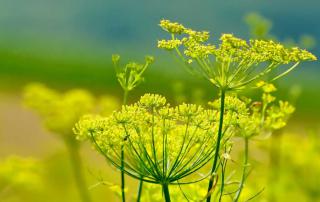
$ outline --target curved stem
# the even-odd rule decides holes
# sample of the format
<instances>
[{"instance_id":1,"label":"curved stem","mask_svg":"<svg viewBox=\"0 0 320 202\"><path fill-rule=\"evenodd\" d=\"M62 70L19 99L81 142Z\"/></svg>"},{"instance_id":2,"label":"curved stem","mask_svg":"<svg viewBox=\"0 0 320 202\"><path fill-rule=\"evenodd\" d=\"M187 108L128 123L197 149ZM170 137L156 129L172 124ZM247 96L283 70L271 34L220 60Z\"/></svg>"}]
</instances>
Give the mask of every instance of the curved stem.
<instances>
[{"instance_id":1,"label":"curved stem","mask_svg":"<svg viewBox=\"0 0 320 202\"><path fill-rule=\"evenodd\" d=\"M212 168L211 173L211 175L215 172L218 164L219 152L220 148L220 144L222 137L224 113L225 101L225 90L221 90L220 107L220 115L219 124L218 135L217 139L216 146L215 154ZM208 189L208 195L207 202L210 202L211 200L211 196L210 192L212 192L213 182L213 178L211 177L209 182Z\"/></svg>"},{"instance_id":2,"label":"curved stem","mask_svg":"<svg viewBox=\"0 0 320 202\"><path fill-rule=\"evenodd\" d=\"M143 184L143 180L142 179L139 181L139 185L137 198L137 202L140 202L141 198Z\"/></svg>"},{"instance_id":3,"label":"curved stem","mask_svg":"<svg viewBox=\"0 0 320 202\"><path fill-rule=\"evenodd\" d=\"M221 168L222 166L221 171L221 185L220 189L219 202L223 201L222 200L224 190L225 182L225 173L226 169L225 171L227 165L227 161L226 159L223 163L222 161Z\"/></svg>"},{"instance_id":4,"label":"curved stem","mask_svg":"<svg viewBox=\"0 0 320 202\"><path fill-rule=\"evenodd\" d=\"M171 202L170 195L169 191L168 184L162 184L163 192L165 198L165 202Z\"/></svg>"},{"instance_id":5,"label":"curved stem","mask_svg":"<svg viewBox=\"0 0 320 202\"><path fill-rule=\"evenodd\" d=\"M249 150L249 141L247 137L245 139L245 143L244 148L245 146L244 156L243 169L242 176L239 187L238 191L237 191L233 201L236 202L238 201L241 194L242 190L244 186L245 181L247 177L248 158Z\"/></svg>"},{"instance_id":6,"label":"curved stem","mask_svg":"<svg viewBox=\"0 0 320 202\"><path fill-rule=\"evenodd\" d=\"M79 147L78 143L72 140L64 140L66 141L66 145L69 151L70 155L70 159L72 166L73 171L77 187L82 202L90 202L91 200L89 195L88 188L86 184L85 179L83 175L82 169L82 165L80 156L79 151Z\"/></svg>"},{"instance_id":7,"label":"curved stem","mask_svg":"<svg viewBox=\"0 0 320 202\"><path fill-rule=\"evenodd\" d=\"M274 81L284 76L290 72L299 65L299 62L296 63L287 70L279 75L272 79L271 81Z\"/></svg>"}]
</instances>

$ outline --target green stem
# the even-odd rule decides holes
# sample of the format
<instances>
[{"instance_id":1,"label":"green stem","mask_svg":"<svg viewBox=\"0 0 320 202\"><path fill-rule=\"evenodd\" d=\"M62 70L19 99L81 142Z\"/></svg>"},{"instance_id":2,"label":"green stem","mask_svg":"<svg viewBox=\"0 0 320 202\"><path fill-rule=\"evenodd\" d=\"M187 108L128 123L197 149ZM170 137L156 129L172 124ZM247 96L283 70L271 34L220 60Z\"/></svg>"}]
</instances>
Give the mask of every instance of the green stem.
<instances>
[{"instance_id":1,"label":"green stem","mask_svg":"<svg viewBox=\"0 0 320 202\"><path fill-rule=\"evenodd\" d=\"M169 191L168 184L162 184L163 192L165 198L165 202L171 202L170 195Z\"/></svg>"},{"instance_id":2,"label":"green stem","mask_svg":"<svg viewBox=\"0 0 320 202\"><path fill-rule=\"evenodd\" d=\"M139 181L139 185L137 198L137 202L140 202L141 198L143 184L143 180L142 179Z\"/></svg>"},{"instance_id":3,"label":"green stem","mask_svg":"<svg viewBox=\"0 0 320 202\"><path fill-rule=\"evenodd\" d=\"M128 95L129 91L128 90L124 90L123 103L123 105L126 105L127 103Z\"/></svg>"},{"instance_id":4,"label":"green stem","mask_svg":"<svg viewBox=\"0 0 320 202\"><path fill-rule=\"evenodd\" d=\"M238 191L237 192L235 196L233 201L236 202L239 200L240 196L244 186L245 181L247 177L248 158L249 150L249 140L246 136L245 141L245 143L244 148L245 146L244 156L243 169L242 176Z\"/></svg>"},{"instance_id":5,"label":"green stem","mask_svg":"<svg viewBox=\"0 0 320 202\"><path fill-rule=\"evenodd\" d=\"M81 159L80 157L79 150L79 146L77 142L74 141L76 140L66 140L66 144L68 148L70 155L70 159L72 166L73 171L77 187L82 202L90 202L91 200L89 195L88 188L86 184L84 176L83 176Z\"/></svg>"},{"instance_id":6,"label":"green stem","mask_svg":"<svg viewBox=\"0 0 320 202\"><path fill-rule=\"evenodd\" d=\"M121 188L122 202L125 202L125 181L124 164L124 149L122 145L121 150ZM128 90L124 90L123 105L126 105L127 103L128 94Z\"/></svg>"},{"instance_id":7,"label":"green stem","mask_svg":"<svg viewBox=\"0 0 320 202\"><path fill-rule=\"evenodd\" d=\"M124 167L124 150L122 145L121 150L121 188L122 198L122 202L125 202L125 182Z\"/></svg>"},{"instance_id":8,"label":"green stem","mask_svg":"<svg viewBox=\"0 0 320 202\"><path fill-rule=\"evenodd\" d=\"M228 163L223 164L225 163L222 163L221 174L221 186L220 191L219 202L223 201L222 200L224 190L225 180L225 172L226 164Z\"/></svg>"},{"instance_id":9,"label":"green stem","mask_svg":"<svg viewBox=\"0 0 320 202\"><path fill-rule=\"evenodd\" d=\"M217 139L216 146L215 154L212 168L211 172L211 176L216 170L218 163L219 154L220 148L220 144L222 137L223 122L224 116L225 98L225 90L221 90L220 107L220 115L219 124L218 135ZM207 202L210 202L211 200L211 195L210 193L213 186L213 177L211 177L209 183L208 188L208 195Z\"/></svg>"}]
</instances>

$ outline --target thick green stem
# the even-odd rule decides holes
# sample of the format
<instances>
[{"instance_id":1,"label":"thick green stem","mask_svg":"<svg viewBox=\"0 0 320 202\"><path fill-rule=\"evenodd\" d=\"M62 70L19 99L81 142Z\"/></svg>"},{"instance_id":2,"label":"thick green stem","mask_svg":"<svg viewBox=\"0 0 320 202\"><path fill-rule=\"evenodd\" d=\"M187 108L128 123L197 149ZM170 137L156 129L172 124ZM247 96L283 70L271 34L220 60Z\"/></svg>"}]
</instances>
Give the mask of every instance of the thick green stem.
<instances>
[{"instance_id":1,"label":"thick green stem","mask_svg":"<svg viewBox=\"0 0 320 202\"><path fill-rule=\"evenodd\" d=\"M89 195L88 188L86 184L84 176L83 177L81 158L79 152L79 146L77 142L75 142L75 140L71 139L73 140L66 140L66 144L68 148L70 155L70 159L72 166L73 171L77 187L82 202L90 202L91 200Z\"/></svg>"},{"instance_id":2,"label":"thick green stem","mask_svg":"<svg viewBox=\"0 0 320 202\"><path fill-rule=\"evenodd\" d=\"M249 140L246 136L245 141L244 148L245 146L244 157L243 168L242 177L240 182L238 191L237 191L233 201L236 202L239 200L240 196L244 186L246 178L247 178L247 172L248 162L249 146Z\"/></svg>"},{"instance_id":3,"label":"thick green stem","mask_svg":"<svg viewBox=\"0 0 320 202\"><path fill-rule=\"evenodd\" d=\"M165 202L171 202L169 190L168 184L162 184L163 194L164 194Z\"/></svg>"},{"instance_id":4,"label":"thick green stem","mask_svg":"<svg viewBox=\"0 0 320 202\"><path fill-rule=\"evenodd\" d=\"M139 181L139 185L137 197L137 202L140 202L141 198L143 184L143 180L142 179Z\"/></svg>"},{"instance_id":5,"label":"thick green stem","mask_svg":"<svg viewBox=\"0 0 320 202\"><path fill-rule=\"evenodd\" d=\"M123 103L123 105L126 105L127 103L128 95L129 91L128 90L124 90Z\"/></svg>"},{"instance_id":6,"label":"thick green stem","mask_svg":"<svg viewBox=\"0 0 320 202\"><path fill-rule=\"evenodd\" d=\"M223 124L224 115L225 99L225 90L221 90L220 107L220 115L219 124L218 135L217 139L216 146L215 154L212 168L211 173L211 175L215 172L218 164L219 153L220 149L220 143L222 138ZM208 195L207 202L210 202L211 200L211 195L213 184L213 177L211 176L208 187Z\"/></svg>"}]
</instances>

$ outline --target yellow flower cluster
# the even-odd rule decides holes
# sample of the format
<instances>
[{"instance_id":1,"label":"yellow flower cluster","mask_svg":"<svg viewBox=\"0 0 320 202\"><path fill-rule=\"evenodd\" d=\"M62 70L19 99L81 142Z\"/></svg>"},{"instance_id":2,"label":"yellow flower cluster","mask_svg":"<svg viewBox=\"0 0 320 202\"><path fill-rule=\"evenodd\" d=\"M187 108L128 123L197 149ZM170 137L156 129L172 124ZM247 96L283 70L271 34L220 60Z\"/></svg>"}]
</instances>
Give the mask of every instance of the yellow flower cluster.
<instances>
[{"instance_id":1,"label":"yellow flower cluster","mask_svg":"<svg viewBox=\"0 0 320 202\"><path fill-rule=\"evenodd\" d=\"M215 146L215 136L217 127L214 118L216 113L212 110L206 110L199 106L188 104L183 104L176 107L171 107L166 103L166 99L159 95L147 94L142 96L139 102L135 104L127 106L123 106L122 110L115 112L110 117L92 116L85 116L75 125L74 132L79 140L88 139L92 141L100 152L115 166L120 169L121 160L120 155L121 149L124 149L125 154L125 169L126 173L138 179L143 177L143 180L155 183L161 183L165 182L172 183L184 177L189 175L203 166L211 159L214 154Z\"/></svg>"},{"instance_id":2,"label":"yellow flower cluster","mask_svg":"<svg viewBox=\"0 0 320 202\"><path fill-rule=\"evenodd\" d=\"M200 169L215 153L215 147L216 135L218 128L220 99L208 104L214 108L211 110L205 109L200 106L189 104L182 104L176 107L172 107L167 103L165 98L159 95L145 94L136 104L125 106L119 111L114 112L111 116L105 117L94 115L86 115L76 124L73 130L79 140L88 140L92 141L98 151L102 153L114 166L120 169L121 162L120 153L123 149L126 154L124 158L125 164L125 173L139 180L142 176L145 181L160 184L164 182L173 183L188 175L193 171ZM278 104L274 102L275 98L270 94L277 89L271 84L260 82L257 85L263 90L262 100L258 102L253 102L250 100L240 99L233 95L227 96L225 100L224 125L224 135L222 139L222 145L228 144L228 139L233 136L250 137L272 132L277 129L284 127L288 118L294 111L294 107L287 102L281 101Z\"/></svg>"},{"instance_id":3,"label":"yellow flower cluster","mask_svg":"<svg viewBox=\"0 0 320 202\"><path fill-rule=\"evenodd\" d=\"M182 25L178 23L169 21L170 20L161 20L160 22L160 26L166 31L170 33L176 34L180 34L184 32L185 31L185 27Z\"/></svg>"},{"instance_id":4,"label":"yellow flower cluster","mask_svg":"<svg viewBox=\"0 0 320 202\"><path fill-rule=\"evenodd\" d=\"M196 40L192 39L186 39L184 44L185 44L186 48L184 51L184 54L192 59L203 58L208 58L208 56L213 54L215 51L215 46L209 44L207 45L203 45L196 42Z\"/></svg>"},{"instance_id":5,"label":"yellow flower cluster","mask_svg":"<svg viewBox=\"0 0 320 202\"><path fill-rule=\"evenodd\" d=\"M221 34L219 45L213 45L206 43L209 38L209 32L205 31L199 32L185 27L179 23L163 20L159 23L163 29L171 34L172 38L168 40L162 40L158 41L158 47L163 49L170 50L174 49L184 62L190 66L191 61L196 61L197 67L190 67L196 70L215 85L225 90L238 89L256 80L269 73L280 65L295 63L293 67L281 74L277 78L283 76L296 67L299 62L304 61L313 61L318 59L311 52L297 48L286 48L279 43L265 40L250 40L248 43L246 40L236 37L231 34ZM259 71L255 71L258 65L266 66ZM255 72L254 75L249 73Z\"/></svg>"},{"instance_id":6,"label":"yellow flower cluster","mask_svg":"<svg viewBox=\"0 0 320 202\"><path fill-rule=\"evenodd\" d=\"M284 127L285 125L286 127L287 120L291 114L295 111L295 109L289 102L280 100L278 104L279 105L272 105L267 109L265 113L266 113L264 123L266 128L270 130L276 130Z\"/></svg>"},{"instance_id":7,"label":"yellow flower cluster","mask_svg":"<svg viewBox=\"0 0 320 202\"><path fill-rule=\"evenodd\" d=\"M252 53L257 55L257 62L262 62L269 61L281 64L287 64L292 62L309 61L313 61L318 59L311 53L305 50L299 49L298 47L290 48L289 49L278 43L272 41L258 40L251 40L250 43L251 48L249 51L253 52Z\"/></svg>"},{"instance_id":8,"label":"yellow flower cluster","mask_svg":"<svg viewBox=\"0 0 320 202\"><path fill-rule=\"evenodd\" d=\"M176 39L167 41L163 40L159 41L159 44L165 44L176 47L179 45L184 45L187 49L193 47L197 48L197 45L200 46L209 48L212 51L208 52L208 53L221 59L225 59L225 57L229 57L229 59L233 59L237 56L241 56L241 58L237 58L238 61L243 59L250 60L257 60L256 62L270 61L274 62L283 63L295 62L307 60L316 60L315 56L306 50L302 50L296 47L295 48L287 49L282 45L278 43L272 41L258 40L250 40L249 44L244 40L233 36L232 34L223 34L220 38L221 43L220 43L218 48L214 51L212 49L213 45L201 44L209 39L209 32L206 31L200 32L187 28L180 24L175 22L171 22L167 20L161 20L160 25L163 29L172 34L184 34L188 37L184 37L180 40ZM190 57L199 58L204 54L200 54L189 55ZM166 48L166 46L159 45L159 48ZM193 50L196 52L198 50Z\"/></svg>"},{"instance_id":9,"label":"yellow flower cluster","mask_svg":"<svg viewBox=\"0 0 320 202\"><path fill-rule=\"evenodd\" d=\"M290 116L294 111L295 109L292 105L285 101L280 101L277 103L275 103L276 98L270 94L276 90L275 86L271 84L263 82L259 82L257 86L262 89L263 93L262 96L261 101L242 100L232 95L226 97L225 102L225 127L228 128L228 133L238 136L249 137L255 136L267 133L271 134L275 130L279 129L285 126ZM213 101L208 104L213 107L218 109L220 105L220 100Z\"/></svg>"},{"instance_id":10,"label":"yellow flower cluster","mask_svg":"<svg viewBox=\"0 0 320 202\"><path fill-rule=\"evenodd\" d=\"M178 40L172 39L174 40L162 40L158 41L158 48L160 48L170 50L177 48L178 46L182 44L183 43L179 40Z\"/></svg>"},{"instance_id":11,"label":"yellow flower cluster","mask_svg":"<svg viewBox=\"0 0 320 202\"><path fill-rule=\"evenodd\" d=\"M265 81L259 81L259 83L258 81L256 85L259 89L260 88L264 91L262 92L269 93L273 92L277 90L275 86L273 84L264 82Z\"/></svg>"},{"instance_id":12,"label":"yellow flower cluster","mask_svg":"<svg viewBox=\"0 0 320 202\"><path fill-rule=\"evenodd\" d=\"M208 31L195 31L191 29L185 29L185 32L184 33L188 35L189 40L191 39L196 41L197 42L204 42L208 40L210 36ZM184 42L187 38L183 38Z\"/></svg>"},{"instance_id":13,"label":"yellow flower cluster","mask_svg":"<svg viewBox=\"0 0 320 202\"><path fill-rule=\"evenodd\" d=\"M41 84L31 84L26 86L24 94L24 101L27 106L35 110L43 119L46 127L51 131L57 133L61 135L68 136L72 134L72 129L74 125L79 119L82 116L89 113L92 113L98 110L105 114L106 114L112 110L118 108L118 101L114 98L105 96L100 101L100 109L96 109L96 102L99 102L88 92L84 90L77 89L68 91L62 94L45 86Z\"/></svg>"}]
</instances>

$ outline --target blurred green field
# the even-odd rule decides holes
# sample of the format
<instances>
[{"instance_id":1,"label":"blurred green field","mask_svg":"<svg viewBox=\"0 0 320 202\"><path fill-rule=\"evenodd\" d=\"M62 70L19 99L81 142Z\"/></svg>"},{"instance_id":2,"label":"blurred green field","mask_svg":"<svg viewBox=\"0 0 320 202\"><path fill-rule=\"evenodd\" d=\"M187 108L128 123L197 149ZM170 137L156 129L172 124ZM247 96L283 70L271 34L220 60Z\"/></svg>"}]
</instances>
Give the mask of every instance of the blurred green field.
<instances>
[{"instance_id":1,"label":"blurred green field","mask_svg":"<svg viewBox=\"0 0 320 202\"><path fill-rule=\"evenodd\" d=\"M0 51L0 58L1 72L0 76L1 88L4 92L10 93L12 92L19 93L25 84L32 82L42 82L61 90L73 88L84 88L92 91L98 94L111 94L117 96L121 96L121 92L117 83L113 68L111 62L111 56L106 54L97 58L88 56L77 58L64 57L48 59L33 53L17 53L6 51ZM165 95L173 100L175 96L176 86L182 85L181 89L185 95L185 97L191 101L193 94L200 89L202 98L209 100L213 98L218 93L211 90L211 85L205 81L201 81L198 76L191 76L185 72L181 71L182 64L172 59L164 61L160 59L146 72L146 81L142 86L137 89L132 97L136 99L141 95L147 92L159 93ZM299 88L300 94L296 102L297 113L299 117L314 123L318 122L320 110L318 99L320 96L320 82L318 79L318 71L313 68L316 65L303 64L297 69L285 80L279 81L280 86L278 95L283 98L290 98L290 91L295 88ZM165 56L170 58L170 54ZM138 59L143 60L142 56ZM127 56L129 59L133 57ZM191 91L186 89L192 89Z\"/></svg>"}]
</instances>

